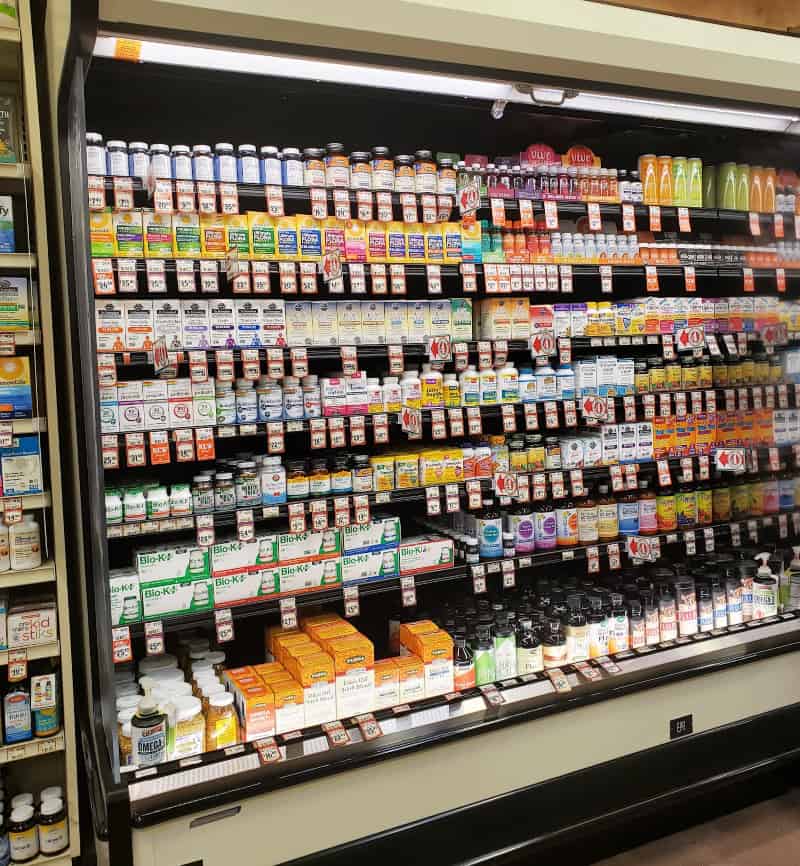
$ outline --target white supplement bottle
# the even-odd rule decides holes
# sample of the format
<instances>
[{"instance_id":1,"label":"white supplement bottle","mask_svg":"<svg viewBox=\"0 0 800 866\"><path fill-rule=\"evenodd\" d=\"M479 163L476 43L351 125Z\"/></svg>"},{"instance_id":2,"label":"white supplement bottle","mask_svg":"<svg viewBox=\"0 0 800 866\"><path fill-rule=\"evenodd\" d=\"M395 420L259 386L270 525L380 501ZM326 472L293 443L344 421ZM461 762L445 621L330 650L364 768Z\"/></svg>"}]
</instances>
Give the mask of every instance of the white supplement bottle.
<instances>
[{"instance_id":1,"label":"white supplement bottle","mask_svg":"<svg viewBox=\"0 0 800 866\"><path fill-rule=\"evenodd\" d=\"M13 524L9 529L9 553L11 570L24 570L38 568L42 563L40 527L32 515L25 514L21 523Z\"/></svg>"}]
</instances>

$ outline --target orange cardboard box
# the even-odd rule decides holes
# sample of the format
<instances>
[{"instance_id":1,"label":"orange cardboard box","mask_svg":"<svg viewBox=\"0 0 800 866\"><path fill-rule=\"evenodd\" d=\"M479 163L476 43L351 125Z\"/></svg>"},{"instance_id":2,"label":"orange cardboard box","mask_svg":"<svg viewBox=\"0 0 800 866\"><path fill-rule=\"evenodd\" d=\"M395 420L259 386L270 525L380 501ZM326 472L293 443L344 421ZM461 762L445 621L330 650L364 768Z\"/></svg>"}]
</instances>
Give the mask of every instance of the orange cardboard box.
<instances>
[{"instance_id":1,"label":"orange cardboard box","mask_svg":"<svg viewBox=\"0 0 800 866\"><path fill-rule=\"evenodd\" d=\"M300 632L282 635L276 637L273 644L275 660L280 662L285 665L284 652L287 647L310 642L310 638L306 633Z\"/></svg>"},{"instance_id":2,"label":"orange cardboard box","mask_svg":"<svg viewBox=\"0 0 800 866\"><path fill-rule=\"evenodd\" d=\"M667 456L674 451L675 445L675 433L674 418L671 416L655 416L653 423L653 450L655 459Z\"/></svg>"},{"instance_id":3,"label":"orange cardboard box","mask_svg":"<svg viewBox=\"0 0 800 866\"><path fill-rule=\"evenodd\" d=\"M408 653L414 654L415 637L419 635L434 633L439 631L439 627L430 620L421 620L409 623L405 623L400 626L399 639L401 654L405 654L403 648L404 646Z\"/></svg>"},{"instance_id":4,"label":"orange cardboard box","mask_svg":"<svg viewBox=\"0 0 800 866\"><path fill-rule=\"evenodd\" d=\"M352 635L357 634L356 629L349 623L343 622L322 624L308 632L310 638L320 646L325 652L329 652L328 646L330 642L339 638Z\"/></svg>"},{"instance_id":5,"label":"orange cardboard box","mask_svg":"<svg viewBox=\"0 0 800 866\"><path fill-rule=\"evenodd\" d=\"M394 658L375 660L374 669L374 676L375 692L374 696L375 708L377 710L393 707L400 703L399 694L399 669Z\"/></svg>"},{"instance_id":6,"label":"orange cardboard box","mask_svg":"<svg viewBox=\"0 0 800 866\"><path fill-rule=\"evenodd\" d=\"M275 734L275 699L272 690L264 684L245 687L240 692L241 707L240 714L242 733L242 739L246 742Z\"/></svg>"},{"instance_id":7,"label":"orange cardboard box","mask_svg":"<svg viewBox=\"0 0 800 866\"><path fill-rule=\"evenodd\" d=\"M282 635L289 634L301 633L299 628L285 629L281 626L277 625L274 625L265 627L264 636L264 644L267 657L267 661L275 661L274 646L274 642L277 637Z\"/></svg>"},{"instance_id":8,"label":"orange cardboard box","mask_svg":"<svg viewBox=\"0 0 800 866\"><path fill-rule=\"evenodd\" d=\"M399 684L399 699L401 704L425 698L424 675L424 664L419 657L412 655L398 657L394 660L398 668Z\"/></svg>"},{"instance_id":9,"label":"orange cardboard box","mask_svg":"<svg viewBox=\"0 0 800 866\"><path fill-rule=\"evenodd\" d=\"M336 697L338 718L344 718L370 712L374 709L374 645L364 636L358 633L330 640L328 644L329 651L333 659L336 676Z\"/></svg>"},{"instance_id":10,"label":"orange cardboard box","mask_svg":"<svg viewBox=\"0 0 800 866\"><path fill-rule=\"evenodd\" d=\"M345 621L341 616L333 612L325 612L311 616L305 617L300 621L300 627L303 631L307 631L315 626L335 622L341 622Z\"/></svg>"},{"instance_id":11,"label":"orange cardboard box","mask_svg":"<svg viewBox=\"0 0 800 866\"><path fill-rule=\"evenodd\" d=\"M454 677L453 654L454 646L452 637L444 631L439 631L435 633L417 636L417 644L418 654L424 665L425 697L431 697L446 694L454 690Z\"/></svg>"},{"instance_id":12,"label":"orange cardboard box","mask_svg":"<svg viewBox=\"0 0 800 866\"><path fill-rule=\"evenodd\" d=\"M273 673L264 675L261 679L262 683L269 686L273 686L274 684L284 682L288 680L292 680L293 678L291 674L288 670L284 669L285 670L273 672Z\"/></svg>"},{"instance_id":13,"label":"orange cardboard box","mask_svg":"<svg viewBox=\"0 0 800 866\"><path fill-rule=\"evenodd\" d=\"M288 659L287 664L288 668L303 688L303 700L306 726L321 724L337 718L335 675L333 659L327 654L320 652L314 655L309 655Z\"/></svg>"},{"instance_id":14,"label":"orange cardboard box","mask_svg":"<svg viewBox=\"0 0 800 866\"><path fill-rule=\"evenodd\" d=\"M279 662L266 662L253 666L255 673L262 678L265 676L285 669L283 665Z\"/></svg>"},{"instance_id":15,"label":"orange cardboard box","mask_svg":"<svg viewBox=\"0 0 800 866\"><path fill-rule=\"evenodd\" d=\"M288 680L271 684L275 705L275 718L276 732L280 734L285 732L299 730L305 727L304 700L304 689L300 683L289 676Z\"/></svg>"}]
</instances>

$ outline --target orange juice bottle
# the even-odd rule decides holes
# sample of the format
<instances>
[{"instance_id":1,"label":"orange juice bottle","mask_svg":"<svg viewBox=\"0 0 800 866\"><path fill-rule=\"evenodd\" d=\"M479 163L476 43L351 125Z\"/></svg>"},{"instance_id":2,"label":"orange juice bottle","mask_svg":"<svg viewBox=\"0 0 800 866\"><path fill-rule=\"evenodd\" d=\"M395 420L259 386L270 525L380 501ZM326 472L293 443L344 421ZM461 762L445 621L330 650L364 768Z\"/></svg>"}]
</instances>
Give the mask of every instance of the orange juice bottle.
<instances>
[{"instance_id":1,"label":"orange juice bottle","mask_svg":"<svg viewBox=\"0 0 800 866\"><path fill-rule=\"evenodd\" d=\"M647 154L640 157L639 162L639 171L643 189L643 204L659 204L658 191L658 162L657 157L653 154Z\"/></svg>"},{"instance_id":2,"label":"orange juice bottle","mask_svg":"<svg viewBox=\"0 0 800 866\"><path fill-rule=\"evenodd\" d=\"M763 212L763 181L764 169L760 166L752 166L750 172L750 186L749 201L750 211L759 212Z\"/></svg>"},{"instance_id":3,"label":"orange juice bottle","mask_svg":"<svg viewBox=\"0 0 800 866\"><path fill-rule=\"evenodd\" d=\"M672 156L659 156L657 161L658 167L658 205L673 205L673 183L672 160Z\"/></svg>"},{"instance_id":4,"label":"orange juice bottle","mask_svg":"<svg viewBox=\"0 0 800 866\"><path fill-rule=\"evenodd\" d=\"M773 167L766 167L764 171L762 186L762 195L763 211L769 213L774 213L776 204L776 169Z\"/></svg>"}]
</instances>

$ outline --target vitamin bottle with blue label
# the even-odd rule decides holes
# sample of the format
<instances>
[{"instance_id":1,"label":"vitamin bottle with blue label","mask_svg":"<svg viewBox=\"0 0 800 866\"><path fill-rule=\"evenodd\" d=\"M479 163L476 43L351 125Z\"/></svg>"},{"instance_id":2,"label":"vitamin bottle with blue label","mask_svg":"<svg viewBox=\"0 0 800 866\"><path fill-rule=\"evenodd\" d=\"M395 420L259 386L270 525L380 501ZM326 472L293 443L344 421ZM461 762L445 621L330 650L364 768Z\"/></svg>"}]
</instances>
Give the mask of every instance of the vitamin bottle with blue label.
<instances>
[{"instance_id":1,"label":"vitamin bottle with blue label","mask_svg":"<svg viewBox=\"0 0 800 866\"><path fill-rule=\"evenodd\" d=\"M499 509L495 508L493 499L485 499L483 503L483 509L477 520L479 554L481 558L501 559L503 554L502 539L502 515Z\"/></svg>"}]
</instances>

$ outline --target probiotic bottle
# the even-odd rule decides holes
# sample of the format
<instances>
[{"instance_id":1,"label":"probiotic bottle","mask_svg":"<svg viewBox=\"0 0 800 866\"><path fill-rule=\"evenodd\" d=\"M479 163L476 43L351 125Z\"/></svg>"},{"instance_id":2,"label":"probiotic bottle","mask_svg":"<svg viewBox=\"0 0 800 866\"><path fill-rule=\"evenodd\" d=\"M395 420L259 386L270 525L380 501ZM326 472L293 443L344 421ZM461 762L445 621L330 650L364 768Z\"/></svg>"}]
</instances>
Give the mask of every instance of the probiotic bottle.
<instances>
[{"instance_id":1,"label":"probiotic bottle","mask_svg":"<svg viewBox=\"0 0 800 866\"><path fill-rule=\"evenodd\" d=\"M461 402L463 406L479 406L481 401L480 394L480 378L474 365L469 365L460 375L460 380Z\"/></svg>"},{"instance_id":2,"label":"probiotic bottle","mask_svg":"<svg viewBox=\"0 0 800 866\"><path fill-rule=\"evenodd\" d=\"M498 402L498 379L497 372L491 368L482 370L479 374L480 400L480 405L496 405Z\"/></svg>"},{"instance_id":3,"label":"probiotic bottle","mask_svg":"<svg viewBox=\"0 0 800 866\"><path fill-rule=\"evenodd\" d=\"M519 374L513 364L507 363L502 369L498 371L498 387L500 403L516 404L520 400Z\"/></svg>"}]
</instances>

